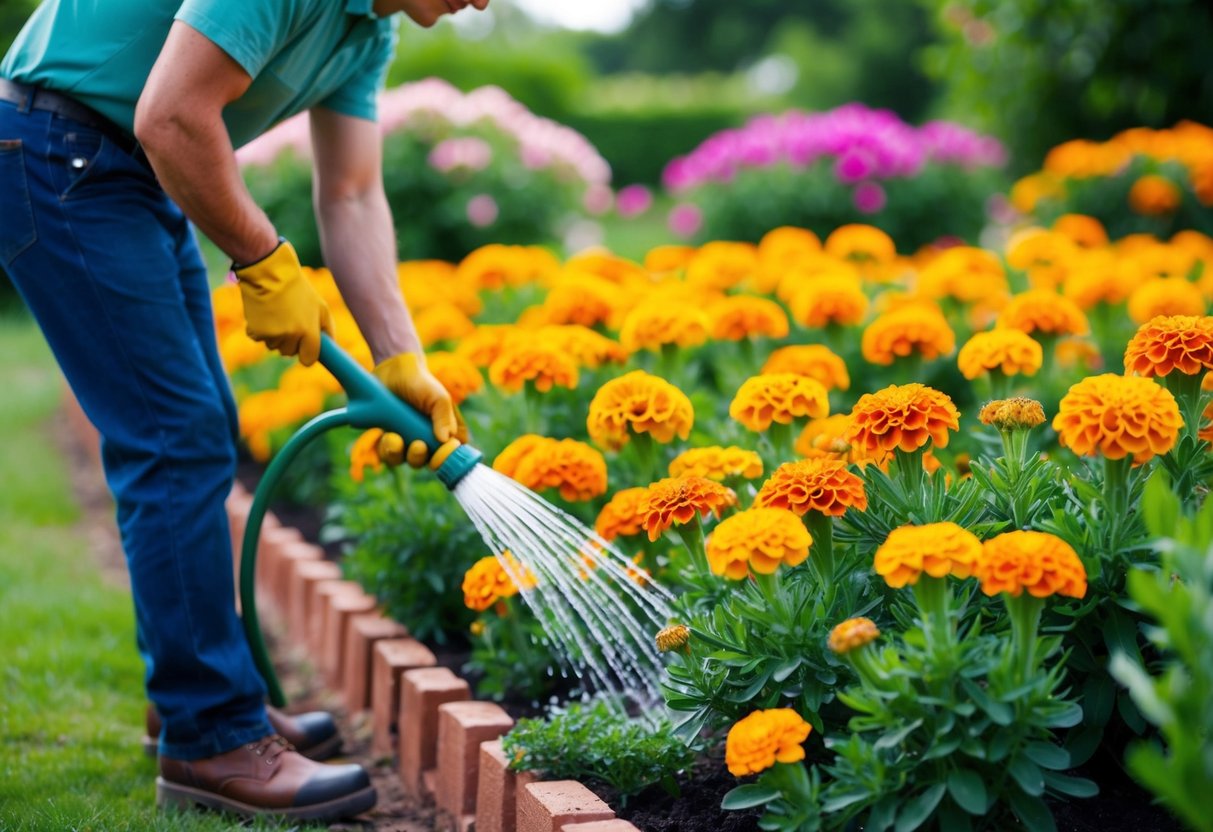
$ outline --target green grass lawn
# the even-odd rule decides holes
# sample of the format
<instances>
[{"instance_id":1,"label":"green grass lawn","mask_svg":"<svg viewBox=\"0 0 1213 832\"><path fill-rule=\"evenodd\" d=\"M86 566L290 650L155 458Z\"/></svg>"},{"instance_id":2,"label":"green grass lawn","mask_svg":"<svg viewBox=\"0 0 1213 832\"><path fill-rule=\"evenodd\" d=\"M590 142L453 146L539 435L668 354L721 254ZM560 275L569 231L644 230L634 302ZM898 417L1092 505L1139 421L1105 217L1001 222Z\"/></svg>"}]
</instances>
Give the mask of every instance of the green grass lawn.
<instances>
[{"instance_id":1,"label":"green grass lawn","mask_svg":"<svg viewBox=\"0 0 1213 832\"><path fill-rule=\"evenodd\" d=\"M80 512L72 496L67 468L50 437L50 419L60 401L63 383L37 330L27 319L9 314L0 319L0 489L0 830L7 832L86 830L117 832L125 830L215 830L237 828L235 821L213 814L159 814L154 805L155 763L143 755L139 741L146 702L142 687L142 665L135 648L133 614L128 591L104 582L77 522Z\"/></svg>"}]
</instances>

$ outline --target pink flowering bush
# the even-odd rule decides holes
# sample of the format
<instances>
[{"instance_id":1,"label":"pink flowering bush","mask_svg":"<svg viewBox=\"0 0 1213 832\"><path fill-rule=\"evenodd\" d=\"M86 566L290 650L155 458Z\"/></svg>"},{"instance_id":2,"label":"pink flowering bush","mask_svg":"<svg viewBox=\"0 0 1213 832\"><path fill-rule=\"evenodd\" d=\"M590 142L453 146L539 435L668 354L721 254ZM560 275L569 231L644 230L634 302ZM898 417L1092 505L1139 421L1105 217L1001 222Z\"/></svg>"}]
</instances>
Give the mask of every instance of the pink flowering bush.
<instances>
[{"instance_id":1,"label":"pink flowering bush","mask_svg":"<svg viewBox=\"0 0 1213 832\"><path fill-rule=\"evenodd\" d=\"M824 233L844 223L863 222L880 227L914 248L946 236L974 241L984 222L984 201L1002 185L998 172L1005 162L1005 152L997 140L950 122L936 121L917 127L904 123L894 113L853 103L822 113L791 112L756 117L743 127L717 132L688 155L671 160L663 174L664 187L682 203L698 205L703 221L696 231L706 239L757 239L767 228L789 223Z\"/></svg>"},{"instance_id":2,"label":"pink flowering bush","mask_svg":"<svg viewBox=\"0 0 1213 832\"><path fill-rule=\"evenodd\" d=\"M385 183L402 251L410 257L455 260L488 243L556 244L584 215L608 210L612 202L609 165L581 134L556 122L536 116L498 87L484 87L465 93L441 80L429 79L387 90L379 101L380 126L385 135L384 155ZM252 192L298 249L305 263L320 264L322 259L311 207L311 144L306 115L286 121L236 154Z\"/></svg>"}]
</instances>

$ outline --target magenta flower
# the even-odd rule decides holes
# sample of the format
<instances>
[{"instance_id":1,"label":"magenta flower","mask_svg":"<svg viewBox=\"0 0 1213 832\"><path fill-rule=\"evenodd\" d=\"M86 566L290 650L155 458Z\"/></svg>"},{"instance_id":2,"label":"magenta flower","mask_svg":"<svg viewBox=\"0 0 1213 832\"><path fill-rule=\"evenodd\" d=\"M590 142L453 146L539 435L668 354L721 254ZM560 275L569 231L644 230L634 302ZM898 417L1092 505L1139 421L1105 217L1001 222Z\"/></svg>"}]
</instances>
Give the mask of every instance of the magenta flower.
<instances>
[{"instance_id":1,"label":"magenta flower","mask_svg":"<svg viewBox=\"0 0 1213 832\"><path fill-rule=\"evenodd\" d=\"M653 205L653 196L651 190L644 185L634 184L625 187L619 190L616 196L616 211L621 217L630 218L645 214Z\"/></svg>"}]
</instances>

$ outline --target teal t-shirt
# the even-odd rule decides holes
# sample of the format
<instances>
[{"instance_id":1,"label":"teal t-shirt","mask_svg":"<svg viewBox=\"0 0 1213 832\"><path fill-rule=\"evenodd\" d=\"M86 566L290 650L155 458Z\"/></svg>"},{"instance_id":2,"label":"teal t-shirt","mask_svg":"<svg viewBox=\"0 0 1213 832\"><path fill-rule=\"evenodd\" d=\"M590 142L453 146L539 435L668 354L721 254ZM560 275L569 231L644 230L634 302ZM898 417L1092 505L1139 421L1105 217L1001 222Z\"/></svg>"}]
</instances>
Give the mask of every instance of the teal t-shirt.
<instances>
[{"instance_id":1,"label":"teal t-shirt","mask_svg":"<svg viewBox=\"0 0 1213 832\"><path fill-rule=\"evenodd\" d=\"M215 43L244 68L254 80L244 95L224 108L224 119L234 146L243 145L283 119L317 105L369 121L376 118L376 98L396 45L394 17L376 18L371 11L372 0L42 0L0 65L0 77L65 92L129 131L133 130L135 106L174 20L183 21Z\"/></svg>"}]
</instances>

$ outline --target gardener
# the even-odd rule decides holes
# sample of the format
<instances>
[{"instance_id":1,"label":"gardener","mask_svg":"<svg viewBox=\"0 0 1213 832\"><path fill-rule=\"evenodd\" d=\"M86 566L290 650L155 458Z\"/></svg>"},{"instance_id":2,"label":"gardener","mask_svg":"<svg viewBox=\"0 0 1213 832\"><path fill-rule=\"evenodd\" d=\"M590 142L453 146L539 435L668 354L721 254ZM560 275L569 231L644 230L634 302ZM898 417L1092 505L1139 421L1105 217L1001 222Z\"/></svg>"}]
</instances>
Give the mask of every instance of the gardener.
<instances>
[{"instance_id":1,"label":"gardener","mask_svg":"<svg viewBox=\"0 0 1213 832\"><path fill-rule=\"evenodd\" d=\"M317 360L321 332L333 329L328 309L303 275L295 251L253 201L241 180L233 150L293 113L309 110L315 155L316 207L325 257L374 354L377 375L396 393L430 416L440 442L458 431L452 400L425 367L420 344L398 289L393 227L381 180L381 141L374 103L395 45L393 14L402 11L422 27L466 6L484 9L485 0L43 0L0 65L0 262L32 310L77 398L102 436L102 455L129 566L148 695L161 717L159 803L200 803L245 814L272 813L331 819L373 807L376 794L361 766L324 766L298 753L280 734L287 730L312 753L334 733L329 719L266 718L265 693L235 612L230 538L223 504L234 477L237 415L216 347L206 272L189 224L191 220L234 261L250 336L308 365Z\"/></svg>"}]
</instances>

